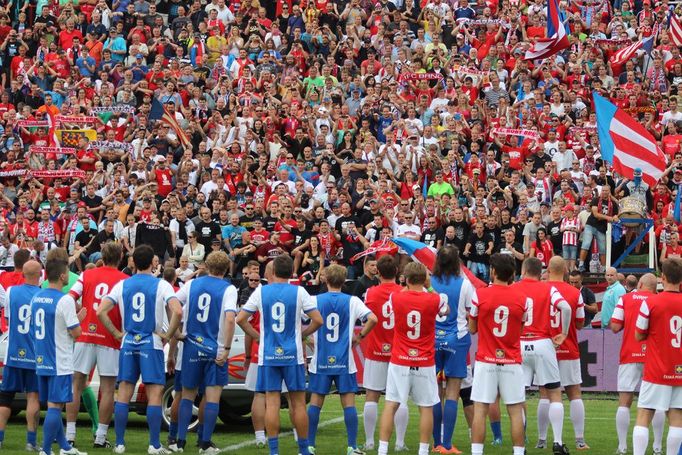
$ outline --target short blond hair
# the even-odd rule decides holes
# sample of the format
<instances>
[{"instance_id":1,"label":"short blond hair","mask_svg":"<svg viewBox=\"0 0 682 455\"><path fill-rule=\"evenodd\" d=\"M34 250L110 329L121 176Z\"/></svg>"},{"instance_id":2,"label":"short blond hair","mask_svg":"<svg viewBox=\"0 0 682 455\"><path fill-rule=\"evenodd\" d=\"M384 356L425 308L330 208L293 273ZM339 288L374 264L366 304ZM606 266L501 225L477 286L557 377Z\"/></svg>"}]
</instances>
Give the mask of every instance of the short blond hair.
<instances>
[{"instance_id":1,"label":"short blond hair","mask_svg":"<svg viewBox=\"0 0 682 455\"><path fill-rule=\"evenodd\" d=\"M345 281L347 276L347 271L345 267L336 264L332 264L326 268L326 281L328 285L333 288L341 288Z\"/></svg>"},{"instance_id":2,"label":"short blond hair","mask_svg":"<svg viewBox=\"0 0 682 455\"><path fill-rule=\"evenodd\" d=\"M223 277L229 269L230 263L228 256L224 251L218 250L210 253L205 260L205 264L207 268L209 273L212 275Z\"/></svg>"},{"instance_id":3,"label":"short blond hair","mask_svg":"<svg viewBox=\"0 0 682 455\"><path fill-rule=\"evenodd\" d=\"M410 262L404 267L403 274L408 284L417 285L426 283L427 271L425 266L420 263L416 262Z\"/></svg>"}]
</instances>

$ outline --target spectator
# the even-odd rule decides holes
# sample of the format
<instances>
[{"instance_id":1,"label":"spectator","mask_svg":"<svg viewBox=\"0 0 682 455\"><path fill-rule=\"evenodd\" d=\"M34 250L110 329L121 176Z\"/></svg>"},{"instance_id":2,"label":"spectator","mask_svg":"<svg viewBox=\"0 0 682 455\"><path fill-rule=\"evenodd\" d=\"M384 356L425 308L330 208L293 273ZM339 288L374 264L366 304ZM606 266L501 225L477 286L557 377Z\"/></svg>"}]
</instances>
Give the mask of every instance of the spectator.
<instances>
[{"instance_id":1,"label":"spectator","mask_svg":"<svg viewBox=\"0 0 682 455\"><path fill-rule=\"evenodd\" d=\"M608 328L609 323L618 300L627 292L624 286L617 280L618 274L616 269L612 267L607 267L605 274L605 279L608 286L604 294L601 309L601 328Z\"/></svg>"}]
</instances>

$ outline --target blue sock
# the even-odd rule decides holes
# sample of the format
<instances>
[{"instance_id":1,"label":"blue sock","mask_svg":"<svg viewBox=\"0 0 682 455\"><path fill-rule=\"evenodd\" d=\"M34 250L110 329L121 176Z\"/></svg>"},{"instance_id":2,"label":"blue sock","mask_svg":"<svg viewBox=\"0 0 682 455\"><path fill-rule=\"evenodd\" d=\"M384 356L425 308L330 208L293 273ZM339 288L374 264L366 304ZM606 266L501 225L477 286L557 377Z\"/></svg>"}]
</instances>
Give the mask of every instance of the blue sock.
<instances>
[{"instance_id":1,"label":"blue sock","mask_svg":"<svg viewBox=\"0 0 682 455\"><path fill-rule=\"evenodd\" d=\"M191 421L192 417L193 401L188 399L183 398L180 403L179 407L178 416L178 441L186 441L186 437L189 425Z\"/></svg>"},{"instance_id":2,"label":"blue sock","mask_svg":"<svg viewBox=\"0 0 682 455\"><path fill-rule=\"evenodd\" d=\"M299 451L300 455L310 455L310 453L308 449L309 445L308 439L306 438L300 438L299 436L298 443Z\"/></svg>"},{"instance_id":3,"label":"blue sock","mask_svg":"<svg viewBox=\"0 0 682 455\"><path fill-rule=\"evenodd\" d=\"M129 411L129 405L124 403L116 402L114 409L114 418L116 441L116 445L124 445L125 443L124 437L128 419Z\"/></svg>"},{"instance_id":4,"label":"blue sock","mask_svg":"<svg viewBox=\"0 0 682 455\"><path fill-rule=\"evenodd\" d=\"M0 442L4 441L5 433L5 431L4 430L0 430Z\"/></svg>"},{"instance_id":5,"label":"blue sock","mask_svg":"<svg viewBox=\"0 0 682 455\"><path fill-rule=\"evenodd\" d=\"M43 451L48 454L51 453L51 447L53 442L57 436L59 426L62 425L61 414L60 410L56 408L48 408L43 425Z\"/></svg>"},{"instance_id":6,"label":"blue sock","mask_svg":"<svg viewBox=\"0 0 682 455\"><path fill-rule=\"evenodd\" d=\"M27 443L32 445L35 446L37 445L37 432L35 431L27 431ZM4 437L4 433L3 431L3 435Z\"/></svg>"},{"instance_id":7,"label":"blue sock","mask_svg":"<svg viewBox=\"0 0 682 455\"><path fill-rule=\"evenodd\" d=\"M314 447L316 442L316 435L318 427L319 421L320 411L321 411L320 407L311 404L308 408L309 430L308 432L309 444Z\"/></svg>"},{"instance_id":8,"label":"blue sock","mask_svg":"<svg viewBox=\"0 0 682 455\"><path fill-rule=\"evenodd\" d=\"M444 424L443 437L443 447L447 449L452 449L452 440L456 423L458 411L458 401L454 400L446 400L444 405L443 420Z\"/></svg>"},{"instance_id":9,"label":"blue sock","mask_svg":"<svg viewBox=\"0 0 682 455\"><path fill-rule=\"evenodd\" d=\"M66 440L65 434L64 427L61 416L61 410L58 410L59 422L57 428L56 441L61 449L68 450L72 448L71 444Z\"/></svg>"},{"instance_id":10,"label":"blue sock","mask_svg":"<svg viewBox=\"0 0 682 455\"><path fill-rule=\"evenodd\" d=\"M198 441L200 444L203 440L204 442L203 435L205 430L204 429L204 423L199 422L197 425L197 429ZM205 414L205 409L204 412Z\"/></svg>"},{"instance_id":11,"label":"blue sock","mask_svg":"<svg viewBox=\"0 0 682 455\"><path fill-rule=\"evenodd\" d=\"M278 437L274 437L272 438L268 438L268 444L270 451L270 455L279 455L278 440L279 442Z\"/></svg>"},{"instance_id":12,"label":"blue sock","mask_svg":"<svg viewBox=\"0 0 682 455\"><path fill-rule=\"evenodd\" d=\"M176 439L177 439L178 429L178 424L177 422L173 422L171 421L169 425L169 438Z\"/></svg>"},{"instance_id":13,"label":"blue sock","mask_svg":"<svg viewBox=\"0 0 682 455\"><path fill-rule=\"evenodd\" d=\"M162 413L161 406L147 406L146 414L149 430L149 444L155 448L159 448L161 445L160 440L160 436L162 417Z\"/></svg>"},{"instance_id":14,"label":"blue sock","mask_svg":"<svg viewBox=\"0 0 682 455\"><path fill-rule=\"evenodd\" d=\"M493 434L493 438L497 440L497 439L502 440L501 422L499 421L495 422L491 421L490 423L490 427Z\"/></svg>"},{"instance_id":15,"label":"blue sock","mask_svg":"<svg viewBox=\"0 0 682 455\"><path fill-rule=\"evenodd\" d=\"M199 434L199 440L201 441L210 442L214 431L218 416L219 410L219 404L215 403L207 402L204 409L204 422L202 430Z\"/></svg>"},{"instance_id":16,"label":"blue sock","mask_svg":"<svg viewBox=\"0 0 682 455\"><path fill-rule=\"evenodd\" d=\"M344 408L344 419L347 431L347 441L348 447L357 448L358 419L357 409L353 406Z\"/></svg>"},{"instance_id":17,"label":"blue sock","mask_svg":"<svg viewBox=\"0 0 682 455\"><path fill-rule=\"evenodd\" d=\"M433 431L434 447L441 446L442 444L442 438L441 427L443 415L443 410L442 405L440 402L432 407L433 413Z\"/></svg>"}]
</instances>

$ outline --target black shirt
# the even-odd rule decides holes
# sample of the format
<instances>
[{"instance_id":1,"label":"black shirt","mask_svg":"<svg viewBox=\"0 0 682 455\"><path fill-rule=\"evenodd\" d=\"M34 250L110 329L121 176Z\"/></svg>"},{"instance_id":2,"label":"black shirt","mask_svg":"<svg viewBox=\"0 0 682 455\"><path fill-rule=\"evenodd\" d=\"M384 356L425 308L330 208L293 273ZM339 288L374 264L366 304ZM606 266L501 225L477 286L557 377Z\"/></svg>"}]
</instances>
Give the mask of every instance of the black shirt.
<instances>
[{"instance_id":1,"label":"black shirt","mask_svg":"<svg viewBox=\"0 0 682 455\"><path fill-rule=\"evenodd\" d=\"M463 220L459 222L455 221L450 222L445 228L447 231L447 226L453 226L455 230L455 241L451 243L460 248L460 254L463 253L467 238L469 237L470 227L469 223Z\"/></svg>"},{"instance_id":2,"label":"black shirt","mask_svg":"<svg viewBox=\"0 0 682 455\"><path fill-rule=\"evenodd\" d=\"M424 243L436 249L438 240L443 240L444 236L444 231L440 228L436 228L435 230L431 230L431 229L423 231L420 239L422 243Z\"/></svg>"},{"instance_id":3,"label":"black shirt","mask_svg":"<svg viewBox=\"0 0 682 455\"><path fill-rule=\"evenodd\" d=\"M81 232L76 235L75 239L81 247L85 247L98 233L95 229L89 229L87 232L84 228Z\"/></svg>"},{"instance_id":4,"label":"black shirt","mask_svg":"<svg viewBox=\"0 0 682 455\"><path fill-rule=\"evenodd\" d=\"M487 264L489 259L489 255L486 252L489 246L489 243L493 241L491 237L484 232L480 238L475 232L472 232L469 237L467 241L468 244L471 244L468 259L474 262L480 263Z\"/></svg>"},{"instance_id":5,"label":"black shirt","mask_svg":"<svg viewBox=\"0 0 682 455\"><path fill-rule=\"evenodd\" d=\"M219 226L216 222L212 221L206 222L202 220L195 225L195 230L197 234L197 241L203 245L207 254L212 250L210 248L212 240L222 233Z\"/></svg>"},{"instance_id":6,"label":"black shirt","mask_svg":"<svg viewBox=\"0 0 682 455\"><path fill-rule=\"evenodd\" d=\"M555 222L551 221L546 227L547 233L552 243L555 255L562 255L562 239L563 235L561 231L561 220Z\"/></svg>"},{"instance_id":7,"label":"black shirt","mask_svg":"<svg viewBox=\"0 0 682 455\"><path fill-rule=\"evenodd\" d=\"M592 207L598 207L598 212L604 215L611 216L618 214L618 205L609 199L603 199L600 197L594 197L590 204L590 212L592 211ZM597 219L591 212L585 224L595 228L602 233L606 233L608 221Z\"/></svg>"}]
</instances>

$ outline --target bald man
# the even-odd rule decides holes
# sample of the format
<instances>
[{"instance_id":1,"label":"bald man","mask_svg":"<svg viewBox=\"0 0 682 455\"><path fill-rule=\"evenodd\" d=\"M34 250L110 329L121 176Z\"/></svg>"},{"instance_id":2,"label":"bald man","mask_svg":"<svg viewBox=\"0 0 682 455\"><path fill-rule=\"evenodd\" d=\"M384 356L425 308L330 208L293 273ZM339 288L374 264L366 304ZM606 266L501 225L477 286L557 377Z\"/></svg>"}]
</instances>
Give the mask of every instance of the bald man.
<instances>
[{"instance_id":1,"label":"bald man","mask_svg":"<svg viewBox=\"0 0 682 455\"><path fill-rule=\"evenodd\" d=\"M618 439L618 445L617 454L627 454L627 443L630 420L630 410L633 400L634 392L638 389L642 376L646 346L646 341L639 342L635 338L635 328L638 315L641 304L656 293L657 285L657 279L655 275L648 273L640 278L635 291L624 295L619 299L614 310L610 323L611 329L615 334L623 330L623 335L619 361L618 378L619 405L616 415L616 424ZM657 411L652 422L654 433L654 453L661 453L665 412Z\"/></svg>"},{"instance_id":2,"label":"bald man","mask_svg":"<svg viewBox=\"0 0 682 455\"><path fill-rule=\"evenodd\" d=\"M38 393L38 384L35 368L35 357L33 349L33 335L30 329L31 317L31 301L34 295L40 290L41 266L37 261L29 260L23 266L22 271L24 279L24 284L9 287L1 296L0 305L4 307L9 326L7 354L7 359L3 373L3 380L0 389L0 448L2 444L6 425L11 413L10 406L17 392L25 392L27 399L26 417L27 425L26 451L40 451L37 445L36 432L38 424L40 408Z\"/></svg>"},{"instance_id":3,"label":"bald man","mask_svg":"<svg viewBox=\"0 0 682 455\"><path fill-rule=\"evenodd\" d=\"M604 294L601 310L601 328L606 329L609 327L610 321L616 305L620 297L626 294L626 290L619 280L616 268L612 267L608 267L605 272L605 279L608 286Z\"/></svg>"}]
</instances>

